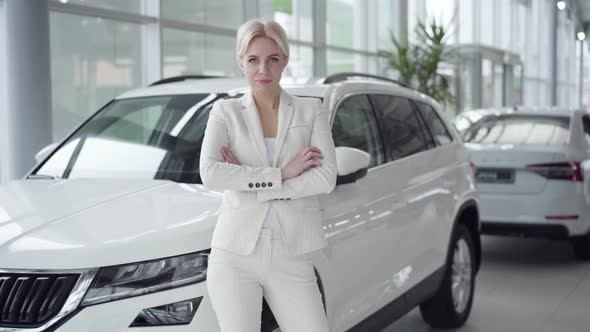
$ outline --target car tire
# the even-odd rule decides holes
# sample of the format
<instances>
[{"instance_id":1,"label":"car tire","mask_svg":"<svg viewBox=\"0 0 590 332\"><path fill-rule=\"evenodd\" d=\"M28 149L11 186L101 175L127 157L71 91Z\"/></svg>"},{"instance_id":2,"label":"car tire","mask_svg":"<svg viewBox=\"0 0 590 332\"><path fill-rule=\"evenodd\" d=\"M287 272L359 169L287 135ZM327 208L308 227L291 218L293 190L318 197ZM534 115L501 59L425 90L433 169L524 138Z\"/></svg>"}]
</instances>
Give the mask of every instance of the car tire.
<instances>
[{"instance_id":1,"label":"car tire","mask_svg":"<svg viewBox=\"0 0 590 332\"><path fill-rule=\"evenodd\" d=\"M458 224L452 236L446 263L442 282L436 293L428 300L420 305L420 309L423 319L431 326L435 328L445 329L449 329L461 327L466 321L470 314L472 306L475 287L475 278L476 268L474 243L471 234L465 225Z\"/></svg>"},{"instance_id":2,"label":"car tire","mask_svg":"<svg viewBox=\"0 0 590 332\"><path fill-rule=\"evenodd\" d=\"M576 258L583 260L590 260L590 233L587 234L579 237L575 237L571 239L572 247Z\"/></svg>"},{"instance_id":3,"label":"car tire","mask_svg":"<svg viewBox=\"0 0 590 332\"><path fill-rule=\"evenodd\" d=\"M263 301L263 305L261 321L261 332L279 332L280 330L277 322L272 312L265 299Z\"/></svg>"}]
</instances>

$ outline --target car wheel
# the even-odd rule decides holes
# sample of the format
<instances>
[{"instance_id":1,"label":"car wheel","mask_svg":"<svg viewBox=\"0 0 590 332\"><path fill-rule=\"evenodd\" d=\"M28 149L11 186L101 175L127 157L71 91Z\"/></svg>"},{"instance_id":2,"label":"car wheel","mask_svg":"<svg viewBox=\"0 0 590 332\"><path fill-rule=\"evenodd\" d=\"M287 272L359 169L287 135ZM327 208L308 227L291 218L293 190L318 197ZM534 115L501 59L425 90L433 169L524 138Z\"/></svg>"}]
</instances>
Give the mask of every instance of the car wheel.
<instances>
[{"instance_id":1,"label":"car wheel","mask_svg":"<svg viewBox=\"0 0 590 332\"><path fill-rule=\"evenodd\" d=\"M267 300L263 300L263 305L261 323L261 332L280 332L280 329L272 312L266 301Z\"/></svg>"},{"instance_id":2,"label":"car wheel","mask_svg":"<svg viewBox=\"0 0 590 332\"><path fill-rule=\"evenodd\" d=\"M425 321L434 328L457 328L463 325L467 319L471 311L473 300L475 281L475 260L473 240L469 231L464 225L458 224L453 235L442 282L439 288L433 297L420 305L420 311Z\"/></svg>"},{"instance_id":3,"label":"car wheel","mask_svg":"<svg viewBox=\"0 0 590 332\"><path fill-rule=\"evenodd\" d=\"M590 233L586 234L587 235L572 238L571 241L575 256L579 259L586 260L590 260Z\"/></svg>"}]
</instances>

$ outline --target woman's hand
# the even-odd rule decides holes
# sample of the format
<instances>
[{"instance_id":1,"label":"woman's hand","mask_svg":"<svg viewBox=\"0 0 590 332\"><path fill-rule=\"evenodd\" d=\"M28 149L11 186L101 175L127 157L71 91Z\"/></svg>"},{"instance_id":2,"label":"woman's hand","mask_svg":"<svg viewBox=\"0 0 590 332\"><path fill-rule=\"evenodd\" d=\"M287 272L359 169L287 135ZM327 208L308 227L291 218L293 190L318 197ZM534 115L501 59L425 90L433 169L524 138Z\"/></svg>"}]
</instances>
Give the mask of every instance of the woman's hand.
<instances>
[{"instance_id":1,"label":"woman's hand","mask_svg":"<svg viewBox=\"0 0 590 332\"><path fill-rule=\"evenodd\" d=\"M285 180L298 176L305 171L313 167L322 165L320 160L324 158L320 150L316 147L308 146L299 153L284 167L281 170L282 179Z\"/></svg>"},{"instance_id":2,"label":"woman's hand","mask_svg":"<svg viewBox=\"0 0 590 332\"><path fill-rule=\"evenodd\" d=\"M241 164L228 147L224 146L221 149L221 153L224 159L224 162L233 163L231 164L241 165Z\"/></svg>"}]
</instances>

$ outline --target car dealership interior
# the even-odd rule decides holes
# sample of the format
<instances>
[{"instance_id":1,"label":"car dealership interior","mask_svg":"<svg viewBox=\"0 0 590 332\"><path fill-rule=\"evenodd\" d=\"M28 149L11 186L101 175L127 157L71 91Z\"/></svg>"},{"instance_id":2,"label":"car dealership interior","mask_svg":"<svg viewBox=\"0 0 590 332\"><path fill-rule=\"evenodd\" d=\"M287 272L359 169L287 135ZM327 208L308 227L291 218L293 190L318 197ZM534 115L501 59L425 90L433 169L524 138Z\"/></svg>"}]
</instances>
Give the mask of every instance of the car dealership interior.
<instances>
[{"instance_id":1,"label":"car dealership interior","mask_svg":"<svg viewBox=\"0 0 590 332\"><path fill-rule=\"evenodd\" d=\"M446 330L489 332L590 332L590 0L0 0L0 332L122 331L148 328L152 331L225 331L207 285L208 266L220 273L221 250L212 255L217 243L236 246L251 234L241 228L232 234L219 220L257 217L251 204L276 209L286 253L290 249L286 234L296 232L286 211L295 211L311 225L295 236L311 243L317 236L327 246L288 259L305 263L320 295L330 331L412 332ZM286 54L277 38L265 36L286 55L277 102L277 154L266 159L262 128L255 107L262 108L238 48L240 25L255 18L279 23L289 40ZM289 323L267 291L254 312L261 331L287 331ZM285 171L299 144L322 146L323 161L287 178ZM294 106L309 99L320 109L310 125ZM221 136L239 161L221 151L217 161L207 145ZM239 97L244 118L235 118L229 103ZM321 125L331 126L330 144L319 141ZM283 117L286 100L294 111ZM240 298L236 283L226 286ZM293 309L299 321L311 319ZM240 142L234 132L254 140Z\"/></svg>"}]
</instances>

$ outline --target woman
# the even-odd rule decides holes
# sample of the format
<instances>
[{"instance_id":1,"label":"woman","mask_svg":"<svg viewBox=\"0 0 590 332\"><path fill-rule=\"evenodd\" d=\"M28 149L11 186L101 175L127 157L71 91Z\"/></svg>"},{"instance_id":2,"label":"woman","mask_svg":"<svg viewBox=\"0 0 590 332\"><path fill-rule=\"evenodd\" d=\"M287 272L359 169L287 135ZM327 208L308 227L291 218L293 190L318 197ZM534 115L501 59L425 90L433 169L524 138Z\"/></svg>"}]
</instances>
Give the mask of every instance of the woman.
<instances>
[{"instance_id":1,"label":"woman","mask_svg":"<svg viewBox=\"0 0 590 332\"><path fill-rule=\"evenodd\" d=\"M224 190L222 205L211 243L207 285L211 302L223 332L260 332L262 300L265 297L282 331L328 332L328 326L313 266L307 254L326 246L317 194L332 192L336 182L335 149L329 124L329 113L322 110L320 101L314 98L300 98L289 95L279 85L282 73L289 60L289 48L285 31L275 22L256 19L243 24L237 32L237 58L250 86L249 91L239 99L222 100L215 103L210 113L200 157L200 172L204 185L211 190Z\"/></svg>"}]
</instances>

